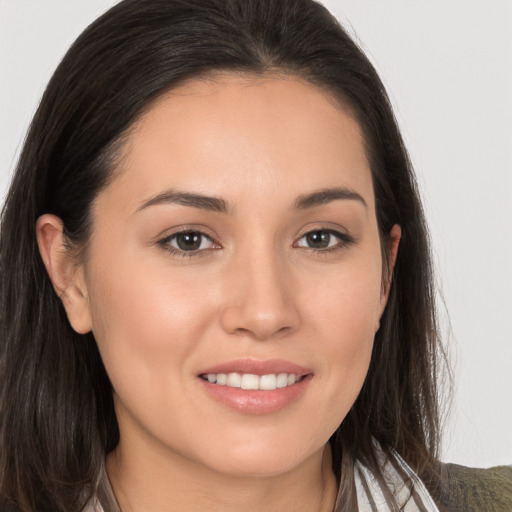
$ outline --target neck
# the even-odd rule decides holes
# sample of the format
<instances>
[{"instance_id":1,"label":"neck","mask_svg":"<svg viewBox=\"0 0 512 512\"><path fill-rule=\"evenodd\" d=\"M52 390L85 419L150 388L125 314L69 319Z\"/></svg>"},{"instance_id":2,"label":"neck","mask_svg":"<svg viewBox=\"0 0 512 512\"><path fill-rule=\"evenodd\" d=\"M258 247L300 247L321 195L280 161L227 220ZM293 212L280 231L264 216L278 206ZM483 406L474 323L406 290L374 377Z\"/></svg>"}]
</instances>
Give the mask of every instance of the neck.
<instances>
[{"instance_id":1,"label":"neck","mask_svg":"<svg viewBox=\"0 0 512 512\"><path fill-rule=\"evenodd\" d=\"M122 512L139 512L149 510L157 510L163 512L179 510L190 512L209 510L222 510L226 512L245 510L253 512L277 512L282 510L332 512L336 496L336 483L331 464L331 454L329 445L315 453L298 466L283 474L262 477L240 476L219 473L175 454L170 458L168 453L164 460L146 453L139 457L121 443L107 458L107 471L115 494Z\"/></svg>"}]
</instances>

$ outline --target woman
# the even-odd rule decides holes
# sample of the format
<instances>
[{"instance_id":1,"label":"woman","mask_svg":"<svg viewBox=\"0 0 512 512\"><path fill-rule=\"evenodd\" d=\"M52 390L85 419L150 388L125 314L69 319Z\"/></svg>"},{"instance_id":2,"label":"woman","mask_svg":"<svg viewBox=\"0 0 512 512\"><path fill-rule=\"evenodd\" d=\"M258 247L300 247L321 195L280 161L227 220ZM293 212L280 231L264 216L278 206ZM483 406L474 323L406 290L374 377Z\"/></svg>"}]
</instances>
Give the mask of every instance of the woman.
<instances>
[{"instance_id":1,"label":"woman","mask_svg":"<svg viewBox=\"0 0 512 512\"><path fill-rule=\"evenodd\" d=\"M370 63L322 6L306 0L212 1L124 0L98 19L80 36L54 74L33 121L3 212L1 237L2 301L1 489L5 510L359 510L469 510L463 488L470 480L438 464L439 418L437 382L443 364L437 335L428 240L412 171L383 87ZM471 507L506 506L507 495L489 499L492 485L483 483L476 490L484 496ZM510 486L510 475L501 472L501 484Z\"/></svg>"}]
</instances>

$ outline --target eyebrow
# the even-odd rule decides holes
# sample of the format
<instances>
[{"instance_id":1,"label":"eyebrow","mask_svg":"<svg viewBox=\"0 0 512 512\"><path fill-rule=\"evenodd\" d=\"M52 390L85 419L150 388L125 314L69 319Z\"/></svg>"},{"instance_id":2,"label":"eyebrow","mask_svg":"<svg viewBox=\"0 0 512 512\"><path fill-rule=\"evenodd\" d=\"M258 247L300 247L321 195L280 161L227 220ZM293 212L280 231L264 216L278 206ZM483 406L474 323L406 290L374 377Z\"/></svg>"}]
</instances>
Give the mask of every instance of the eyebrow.
<instances>
[{"instance_id":1,"label":"eyebrow","mask_svg":"<svg viewBox=\"0 0 512 512\"><path fill-rule=\"evenodd\" d=\"M294 208L299 209L307 209L323 205L336 200L354 200L359 202L366 208L368 207L366 202L360 194L350 189L342 187L336 187L334 188L329 188L323 189L307 194L299 196L294 203Z\"/></svg>"},{"instance_id":2,"label":"eyebrow","mask_svg":"<svg viewBox=\"0 0 512 512\"><path fill-rule=\"evenodd\" d=\"M162 204L175 204L207 210L222 213L229 213L231 210L228 203L222 198L193 193L179 191L171 189L152 197L146 201L139 207L137 211L143 210L151 206Z\"/></svg>"},{"instance_id":3,"label":"eyebrow","mask_svg":"<svg viewBox=\"0 0 512 512\"><path fill-rule=\"evenodd\" d=\"M155 205L166 204L176 204L226 214L236 211L225 199L219 197L181 191L171 189L154 196L145 201L136 211L139 211ZM293 208L301 210L307 209L323 205L336 200L354 200L359 202L367 209L367 204L363 197L358 193L350 189L341 187L323 189L310 193L298 196L293 204Z\"/></svg>"}]
</instances>

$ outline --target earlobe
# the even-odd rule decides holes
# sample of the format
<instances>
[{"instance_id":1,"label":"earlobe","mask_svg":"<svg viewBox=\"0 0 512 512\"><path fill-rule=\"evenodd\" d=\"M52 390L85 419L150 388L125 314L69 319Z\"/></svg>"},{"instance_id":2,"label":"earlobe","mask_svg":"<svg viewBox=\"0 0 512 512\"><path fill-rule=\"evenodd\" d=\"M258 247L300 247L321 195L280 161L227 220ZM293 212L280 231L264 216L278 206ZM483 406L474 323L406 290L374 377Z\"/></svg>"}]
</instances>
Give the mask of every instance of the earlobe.
<instances>
[{"instance_id":1,"label":"earlobe","mask_svg":"<svg viewBox=\"0 0 512 512\"><path fill-rule=\"evenodd\" d=\"M55 291L61 300L66 311L70 324L77 333L84 334L92 330L92 323L86 286L83 274L83 268L77 265L65 242L62 221L58 216L46 214L39 217L36 226L37 242L42 259Z\"/></svg>"}]
</instances>

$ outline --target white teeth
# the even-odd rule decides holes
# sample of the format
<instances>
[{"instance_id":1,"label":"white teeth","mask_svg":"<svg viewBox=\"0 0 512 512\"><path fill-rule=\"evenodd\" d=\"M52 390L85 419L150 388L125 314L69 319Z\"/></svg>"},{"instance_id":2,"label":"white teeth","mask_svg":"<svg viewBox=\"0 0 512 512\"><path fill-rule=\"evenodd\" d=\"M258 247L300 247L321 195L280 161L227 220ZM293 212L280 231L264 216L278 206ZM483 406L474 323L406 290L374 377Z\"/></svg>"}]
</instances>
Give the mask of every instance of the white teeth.
<instances>
[{"instance_id":1,"label":"white teeth","mask_svg":"<svg viewBox=\"0 0 512 512\"><path fill-rule=\"evenodd\" d=\"M253 374L242 374L236 373L220 374L206 374L201 376L209 382L236 388L241 388L245 390L273 390L277 388L283 388L292 385L301 380L297 375L284 373L276 374L269 374L260 376Z\"/></svg>"},{"instance_id":2,"label":"white teeth","mask_svg":"<svg viewBox=\"0 0 512 512\"><path fill-rule=\"evenodd\" d=\"M226 385L227 383L227 375L225 374L217 374L216 377L216 383L220 385Z\"/></svg>"},{"instance_id":3,"label":"white teeth","mask_svg":"<svg viewBox=\"0 0 512 512\"><path fill-rule=\"evenodd\" d=\"M275 374L268 374L270 375L265 375L261 376L259 385L260 389L265 390L272 390L276 388L276 381L277 379Z\"/></svg>"},{"instance_id":4,"label":"white teeth","mask_svg":"<svg viewBox=\"0 0 512 512\"><path fill-rule=\"evenodd\" d=\"M287 386L288 382L288 374L284 373L280 373L277 377L276 386L278 388L282 388Z\"/></svg>"},{"instance_id":5,"label":"white teeth","mask_svg":"<svg viewBox=\"0 0 512 512\"><path fill-rule=\"evenodd\" d=\"M260 381L259 383L260 379L259 376L251 374L243 374L241 380L241 388L247 390L255 390L259 389Z\"/></svg>"},{"instance_id":6,"label":"white teeth","mask_svg":"<svg viewBox=\"0 0 512 512\"><path fill-rule=\"evenodd\" d=\"M227 376L227 380L226 385L232 387L239 388L241 385L241 375L237 373L229 373Z\"/></svg>"}]
</instances>

